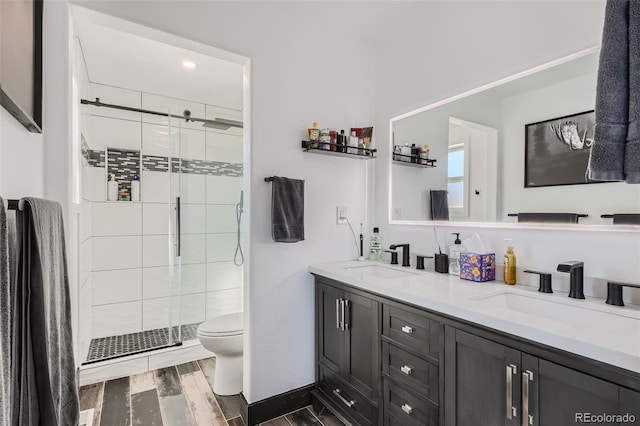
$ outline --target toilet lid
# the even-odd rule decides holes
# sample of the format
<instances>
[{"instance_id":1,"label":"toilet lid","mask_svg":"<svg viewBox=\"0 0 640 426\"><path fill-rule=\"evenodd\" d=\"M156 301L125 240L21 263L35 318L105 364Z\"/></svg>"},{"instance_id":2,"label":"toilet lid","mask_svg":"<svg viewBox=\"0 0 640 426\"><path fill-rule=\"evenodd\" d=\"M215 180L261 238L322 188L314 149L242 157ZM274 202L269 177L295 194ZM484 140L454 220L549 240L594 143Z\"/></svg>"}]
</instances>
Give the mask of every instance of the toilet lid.
<instances>
[{"instance_id":1,"label":"toilet lid","mask_svg":"<svg viewBox=\"0 0 640 426\"><path fill-rule=\"evenodd\" d=\"M224 336L242 334L243 330L243 312L235 312L237 313L228 314L212 318L200 324L198 328L198 333L202 335L217 336Z\"/></svg>"}]
</instances>

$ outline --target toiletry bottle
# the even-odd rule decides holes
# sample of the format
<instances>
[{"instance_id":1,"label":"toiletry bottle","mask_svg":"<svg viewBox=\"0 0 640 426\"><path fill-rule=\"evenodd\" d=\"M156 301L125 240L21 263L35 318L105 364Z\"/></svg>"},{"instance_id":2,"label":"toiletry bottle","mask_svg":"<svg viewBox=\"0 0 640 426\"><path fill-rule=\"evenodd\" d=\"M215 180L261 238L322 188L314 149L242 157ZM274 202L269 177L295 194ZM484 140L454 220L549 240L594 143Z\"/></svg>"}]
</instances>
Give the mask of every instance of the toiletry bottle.
<instances>
[{"instance_id":1,"label":"toiletry bottle","mask_svg":"<svg viewBox=\"0 0 640 426\"><path fill-rule=\"evenodd\" d=\"M320 148L324 150L330 150L330 134L329 129L324 128L320 132Z\"/></svg>"},{"instance_id":2,"label":"toiletry bottle","mask_svg":"<svg viewBox=\"0 0 640 426\"><path fill-rule=\"evenodd\" d=\"M504 256L504 277L503 279L506 284L512 285L516 284L516 256L513 249L513 240L509 238L506 238L507 249Z\"/></svg>"},{"instance_id":3,"label":"toiletry bottle","mask_svg":"<svg viewBox=\"0 0 640 426\"><path fill-rule=\"evenodd\" d=\"M110 201L118 201L118 183L115 179L115 175L111 173L110 179L107 185L107 200Z\"/></svg>"},{"instance_id":4,"label":"toiletry bottle","mask_svg":"<svg viewBox=\"0 0 640 426\"><path fill-rule=\"evenodd\" d=\"M140 182L139 177L137 173L135 173L132 181L131 182L131 201L139 202L140 200Z\"/></svg>"},{"instance_id":5,"label":"toiletry bottle","mask_svg":"<svg viewBox=\"0 0 640 426\"><path fill-rule=\"evenodd\" d=\"M347 138L345 134L343 128L338 136L338 143L342 145L343 146L339 147L338 152L346 153L347 152L347 148L346 147L348 144Z\"/></svg>"},{"instance_id":6,"label":"toiletry bottle","mask_svg":"<svg viewBox=\"0 0 640 426\"><path fill-rule=\"evenodd\" d=\"M429 159L429 146L430 145L426 144L423 146L422 155L423 160L425 160ZM424 161L422 162L426 164L426 162Z\"/></svg>"},{"instance_id":7,"label":"toiletry bottle","mask_svg":"<svg viewBox=\"0 0 640 426\"><path fill-rule=\"evenodd\" d=\"M459 237L460 233L452 233L452 235L457 235L453 245L450 246L449 259L449 274L456 275L460 276L460 253L464 251L464 248L461 241Z\"/></svg>"},{"instance_id":8,"label":"toiletry bottle","mask_svg":"<svg viewBox=\"0 0 640 426\"><path fill-rule=\"evenodd\" d=\"M381 237L379 233L379 228L374 226L373 230L373 234L370 239L370 243L369 254L368 256L369 260L378 261L382 259L382 241Z\"/></svg>"},{"instance_id":9,"label":"toiletry bottle","mask_svg":"<svg viewBox=\"0 0 640 426\"><path fill-rule=\"evenodd\" d=\"M411 158L411 148L408 143L404 143L406 144L401 148L401 153L402 157L401 158L403 162L410 162Z\"/></svg>"},{"instance_id":10,"label":"toiletry bottle","mask_svg":"<svg viewBox=\"0 0 640 426\"><path fill-rule=\"evenodd\" d=\"M353 154L358 154L358 149L357 151L358 143L358 137L356 136L356 132L354 129L352 132L351 130L351 135L349 138L349 146L353 148L349 151Z\"/></svg>"},{"instance_id":11,"label":"toiletry bottle","mask_svg":"<svg viewBox=\"0 0 640 426\"><path fill-rule=\"evenodd\" d=\"M422 148L421 146L417 146L417 161L415 161L419 164L423 164L422 159Z\"/></svg>"},{"instance_id":12,"label":"toiletry bottle","mask_svg":"<svg viewBox=\"0 0 640 426\"><path fill-rule=\"evenodd\" d=\"M318 144L317 142L320 138L320 130L318 127L318 123L313 121L312 126L312 127L308 129L308 133L310 141L314 142L311 147L316 149L318 148Z\"/></svg>"}]
</instances>

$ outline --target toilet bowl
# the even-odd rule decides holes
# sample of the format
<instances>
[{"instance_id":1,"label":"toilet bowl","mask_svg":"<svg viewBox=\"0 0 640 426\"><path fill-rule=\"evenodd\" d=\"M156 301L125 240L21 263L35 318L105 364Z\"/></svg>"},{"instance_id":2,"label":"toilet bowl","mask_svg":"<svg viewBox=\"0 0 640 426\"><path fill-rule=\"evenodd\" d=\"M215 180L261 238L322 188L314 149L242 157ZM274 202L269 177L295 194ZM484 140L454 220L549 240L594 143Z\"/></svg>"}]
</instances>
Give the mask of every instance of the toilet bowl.
<instances>
[{"instance_id":1,"label":"toilet bowl","mask_svg":"<svg viewBox=\"0 0 640 426\"><path fill-rule=\"evenodd\" d=\"M243 312L238 312L212 318L200 324L197 330L198 338L204 348L214 353L216 358L213 391L219 395L232 395L239 394L242 390L243 336Z\"/></svg>"}]
</instances>

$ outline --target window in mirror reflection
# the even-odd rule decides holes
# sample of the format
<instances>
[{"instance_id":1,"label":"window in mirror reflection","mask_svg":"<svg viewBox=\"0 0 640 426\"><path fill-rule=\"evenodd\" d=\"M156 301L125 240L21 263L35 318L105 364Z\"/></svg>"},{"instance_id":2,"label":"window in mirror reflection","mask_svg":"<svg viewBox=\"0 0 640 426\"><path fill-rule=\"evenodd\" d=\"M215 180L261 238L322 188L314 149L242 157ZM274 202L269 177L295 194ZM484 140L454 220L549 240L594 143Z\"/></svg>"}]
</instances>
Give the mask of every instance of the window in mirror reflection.
<instances>
[{"instance_id":1,"label":"window in mirror reflection","mask_svg":"<svg viewBox=\"0 0 640 426\"><path fill-rule=\"evenodd\" d=\"M465 174L464 165L464 158L465 154L464 149L464 144L449 145L448 160L448 168L447 172L448 182L447 188L448 192L448 200L450 215L462 214L466 205L464 196L465 192L464 179Z\"/></svg>"}]
</instances>

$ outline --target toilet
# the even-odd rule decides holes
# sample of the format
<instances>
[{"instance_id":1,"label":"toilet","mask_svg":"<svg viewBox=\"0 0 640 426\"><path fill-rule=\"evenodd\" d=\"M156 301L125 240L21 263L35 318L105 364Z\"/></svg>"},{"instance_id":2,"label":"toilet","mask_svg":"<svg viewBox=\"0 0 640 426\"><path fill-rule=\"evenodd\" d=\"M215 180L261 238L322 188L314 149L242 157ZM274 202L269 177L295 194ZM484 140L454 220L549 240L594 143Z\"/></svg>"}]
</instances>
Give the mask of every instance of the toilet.
<instances>
[{"instance_id":1,"label":"toilet","mask_svg":"<svg viewBox=\"0 0 640 426\"><path fill-rule=\"evenodd\" d=\"M216 357L213 392L219 395L236 395L242 391L243 337L243 312L237 312L212 318L200 324L197 330L198 338L204 348L214 353Z\"/></svg>"}]
</instances>

